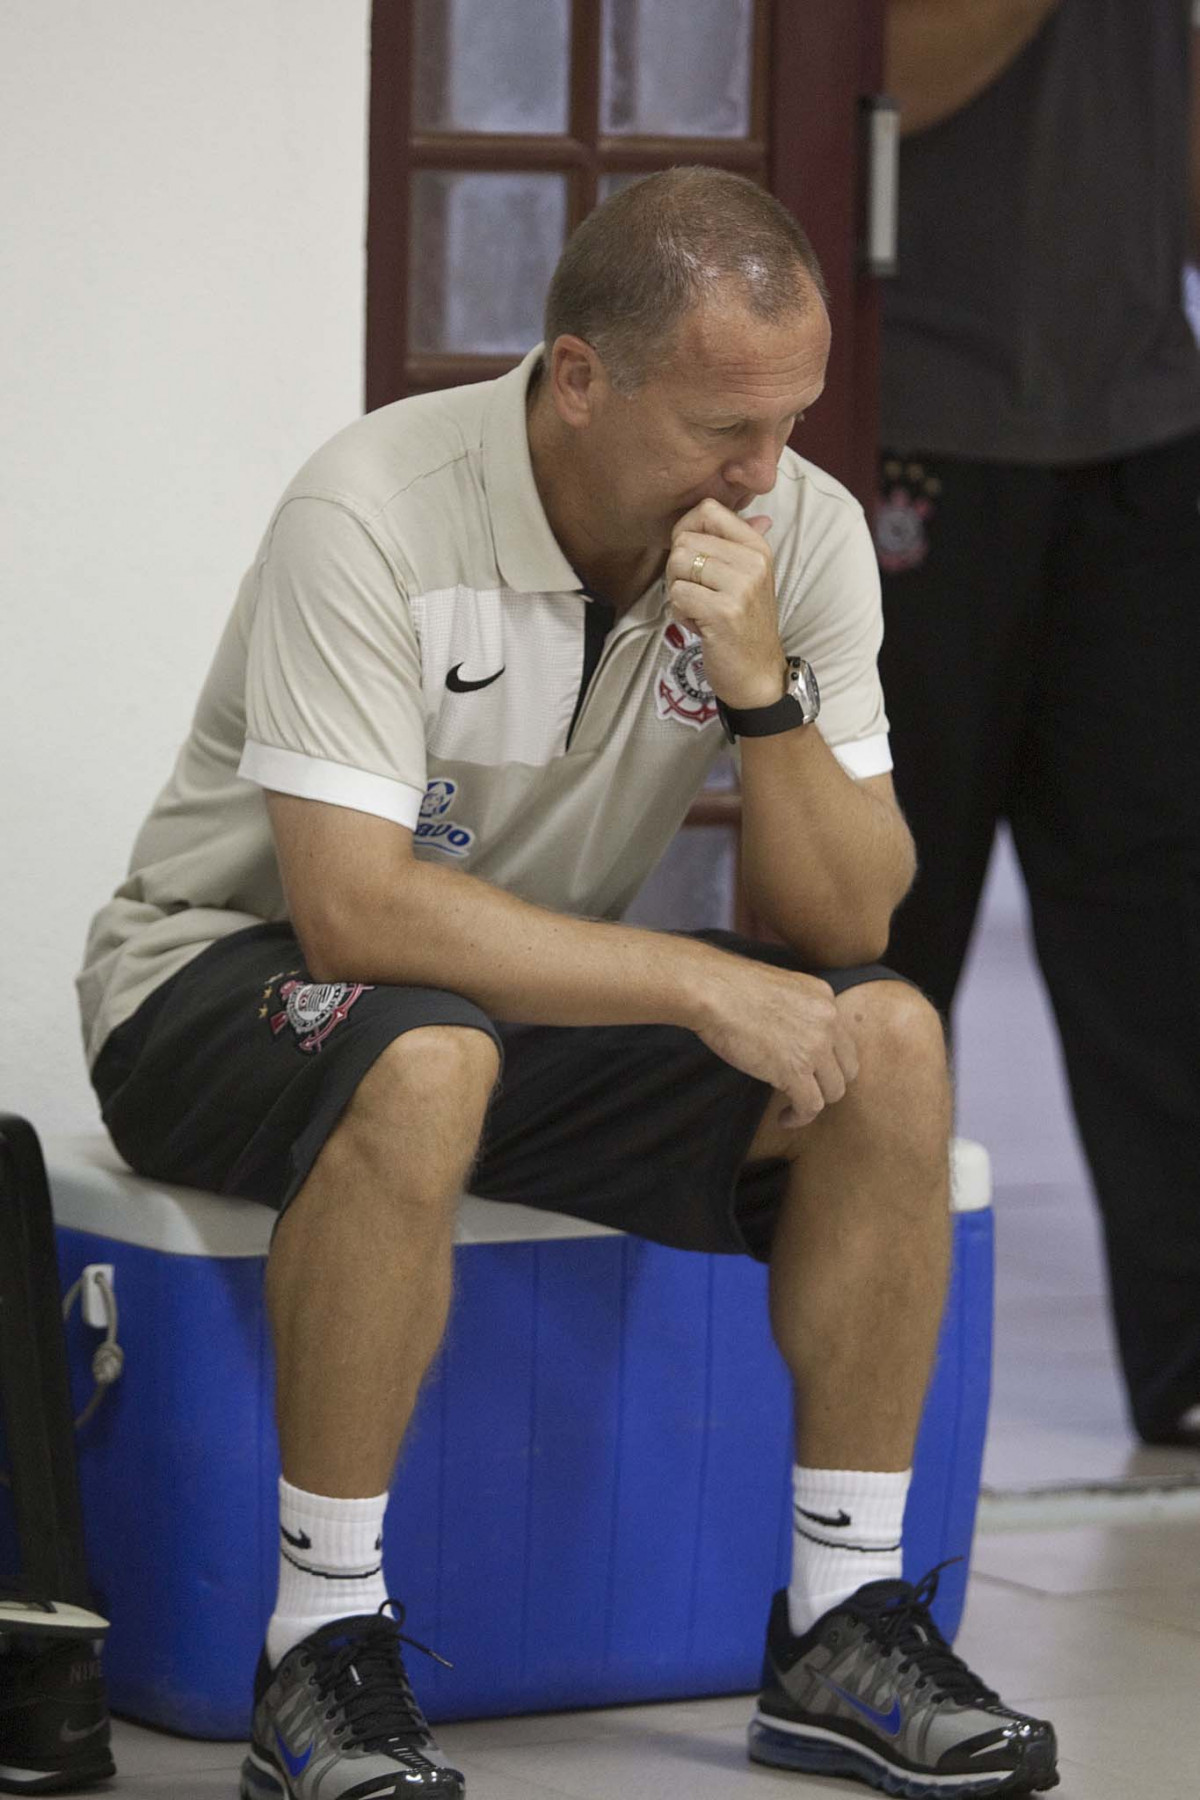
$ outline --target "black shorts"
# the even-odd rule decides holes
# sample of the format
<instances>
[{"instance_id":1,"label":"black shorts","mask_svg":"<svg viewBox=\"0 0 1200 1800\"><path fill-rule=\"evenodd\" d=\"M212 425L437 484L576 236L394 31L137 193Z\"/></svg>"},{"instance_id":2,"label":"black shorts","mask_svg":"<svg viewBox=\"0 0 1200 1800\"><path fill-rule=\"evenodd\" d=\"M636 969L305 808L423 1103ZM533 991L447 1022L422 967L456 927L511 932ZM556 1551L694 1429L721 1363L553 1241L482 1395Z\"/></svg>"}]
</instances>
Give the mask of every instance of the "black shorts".
<instances>
[{"instance_id":1,"label":"black shorts","mask_svg":"<svg viewBox=\"0 0 1200 1800\"><path fill-rule=\"evenodd\" d=\"M141 1174L284 1208L300 1187L362 1078L389 1043L409 1029L430 1025L475 1028L493 1037L504 1059L469 1188L479 1196L569 1214L680 1248L767 1256L787 1169L780 1160L744 1165L772 1089L726 1063L689 1030L665 1025L563 1027L492 1022L471 1000L442 989L312 983L291 928L285 924L255 926L218 941L150 996L106 1041L92 1074L106 1126L123 1157ZM717 930L690 934L722 948L784 967L800 967L789 951ZM900 979L880 965L818 972L837 991L876 979Z\"/></svg>"}]
</instances>

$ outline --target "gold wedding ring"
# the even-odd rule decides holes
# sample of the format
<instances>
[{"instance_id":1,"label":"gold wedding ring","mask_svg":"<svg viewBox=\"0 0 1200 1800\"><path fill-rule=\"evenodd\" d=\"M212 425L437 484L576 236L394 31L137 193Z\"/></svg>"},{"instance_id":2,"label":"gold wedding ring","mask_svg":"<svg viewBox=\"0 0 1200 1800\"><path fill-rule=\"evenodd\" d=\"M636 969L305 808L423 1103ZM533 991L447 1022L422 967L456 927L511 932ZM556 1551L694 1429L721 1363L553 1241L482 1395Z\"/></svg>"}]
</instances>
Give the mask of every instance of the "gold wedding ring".
<instances>
[{"instance_id":1,"label":"gold wedding ring","mask_svg":"<svg viewBox=\"0 0 1200 1800\"><path fill-rule=\"evenodd\" d=\"M708 557L706 553L698 553L694 558L690 573L689 580L692 584L701 584L701 576Z\"/></svg>"}]
</instances>

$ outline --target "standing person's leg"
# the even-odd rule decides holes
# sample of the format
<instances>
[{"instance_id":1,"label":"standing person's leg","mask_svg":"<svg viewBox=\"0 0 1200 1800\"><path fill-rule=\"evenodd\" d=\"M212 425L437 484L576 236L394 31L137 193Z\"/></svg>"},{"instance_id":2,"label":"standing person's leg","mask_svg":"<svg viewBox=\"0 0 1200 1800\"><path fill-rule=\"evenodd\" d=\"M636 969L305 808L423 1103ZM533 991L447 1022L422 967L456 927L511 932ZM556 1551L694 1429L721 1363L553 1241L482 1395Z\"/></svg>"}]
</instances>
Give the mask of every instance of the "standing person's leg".
<instances>
[{"instance_id":1,"label":"standing person's leg","mask_svg":"<svg viewBox=\"0 0 1200 1800\"><path fill-rule=\"evenodd\" d=\"M1052 561L1051 636L1043 657L1021 784L1013 808L1014 836L1030 892L1037 950L1057 1015L1076 1114L1104 1219L1114 1315L1134 1423L1146 1439L1168 1439L1200 1397L1200 803L1200 738L1195 719L1200 673L1200 445L1200 437L1111 464L1062 473L1062 516Z\"/></svg>"},{"instance_id":2,"label":"standing person's leg","mask_svg":"<svg viewBox=\"0 0 1200 1800\"><path fill-rule=\"evenodd\" d=\"M912 890L895 915L887 956L888 965L916 982L948 1019L970 939L998 818L1004 809L1028 689L1031 639L1040 605L1053 495L1053 476L1044 471L887 452L883 458L874 532L883 586L885 632L880 661L898 795L916 843L919 870Z\"/></svg>"}]
</instances>

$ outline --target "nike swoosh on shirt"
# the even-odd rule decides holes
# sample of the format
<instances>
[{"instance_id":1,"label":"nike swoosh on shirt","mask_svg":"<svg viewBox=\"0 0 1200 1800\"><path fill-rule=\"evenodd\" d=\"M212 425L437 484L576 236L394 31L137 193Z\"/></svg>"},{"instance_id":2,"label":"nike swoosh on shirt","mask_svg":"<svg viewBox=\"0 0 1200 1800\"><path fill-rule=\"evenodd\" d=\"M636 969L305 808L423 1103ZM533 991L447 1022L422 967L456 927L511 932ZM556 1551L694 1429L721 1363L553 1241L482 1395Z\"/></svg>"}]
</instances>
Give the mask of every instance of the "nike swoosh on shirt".
<instances>
[{"instance_id":1,"label":"nike swoosh on shirt","mask_svg":"<svg viewBox=\"0 0 1200 1800\"><path fill-rule=\"evenodd\" d=\"M851 1525L851 1516L843 1509L839 1509L839 1513L835 1516L822 1515L808 1510L797 1505L796 1512L810 1521L832 1528L839 1529Z\"/></svg>"},{"instance_id":2,"label":"nike swoosh on shirt","mask_svg":"<svg viewBox=\"0 0 1200 1800\"><path fill-rule=\"evenodd\" d=\"M498 680L505 671L506 664L493 674L483 679L475 681L462 678L459 673L463 665L460 663L450 670L445 679L445 685L451 692L464 693L482 690Z\"/></svg>"}]
</instances>

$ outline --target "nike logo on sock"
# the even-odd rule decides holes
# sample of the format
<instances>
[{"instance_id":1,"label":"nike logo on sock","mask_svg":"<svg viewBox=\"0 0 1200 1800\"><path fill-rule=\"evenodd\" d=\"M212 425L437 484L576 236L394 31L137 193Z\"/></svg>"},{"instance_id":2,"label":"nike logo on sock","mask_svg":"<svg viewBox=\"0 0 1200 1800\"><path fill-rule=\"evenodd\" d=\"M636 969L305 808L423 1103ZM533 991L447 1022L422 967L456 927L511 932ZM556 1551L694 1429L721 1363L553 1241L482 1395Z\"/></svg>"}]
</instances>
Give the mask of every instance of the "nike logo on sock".
<instances>
[{"instance_id":1,"label":"nike logo on sock","mask_svg":"<svg viewBox=\"0 0 1200 1800\"><path fill-rule=\"evenodd\" d=\"M837 1538L827 1538L808 1531L795 1522L793 1528L796 1535L804 1538L808 1541L830 1549L867 1555L875 1554L890 1555L900 1550L902 1545L898 1542L888 1545L865 1545L849 1541L845 1537Z\"/></svg>"},{"instance_id":2,"label":"nike logo on sock","mask_svg":"<svg viewBox=\"0 0 1200 1800\"><path fill-rule=\"evenodd\" d=\"M823 1515L806 1509L797 1504L796 1511L799 1515L813 1522L830 1528L839 1529L847 1527L852 1523L851 1516L841 1508L836 1516Z\"/></svg>"},{"instance_id":3,"label":"nike logo on sock","mask_svg":"<svg viewBox=\"0 0 1200 1800\"><path fill-rule=\"evenodd\" d=\"M306 1574L329 1580L346 1582L368 1580L381 1573L382 1563L365 1569L359 1568L321 1568L299 1561L285 1550L282 1554L285 1561Z\"/></svg>"},{"instance_id":4,"label":"nike logo on sock","mask_svg":"<svg viewBox=\"0 0 1200 1800\"><path fill-rule=\"evenodd\" d=\"M310 1537L302 1531L297 1535L291 1534L286 1528L281 1525L281 1534L285 1541L298 1549L311 1549L312 1541Z\"/></svg>"}]
</instances>

